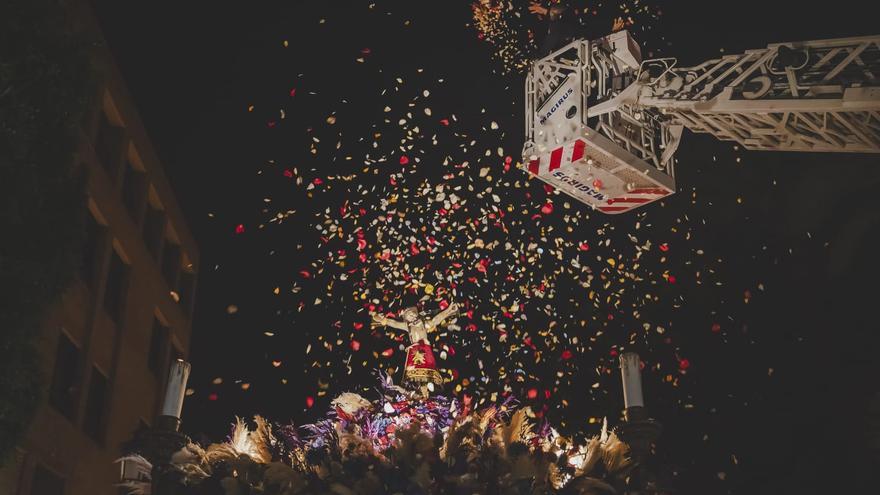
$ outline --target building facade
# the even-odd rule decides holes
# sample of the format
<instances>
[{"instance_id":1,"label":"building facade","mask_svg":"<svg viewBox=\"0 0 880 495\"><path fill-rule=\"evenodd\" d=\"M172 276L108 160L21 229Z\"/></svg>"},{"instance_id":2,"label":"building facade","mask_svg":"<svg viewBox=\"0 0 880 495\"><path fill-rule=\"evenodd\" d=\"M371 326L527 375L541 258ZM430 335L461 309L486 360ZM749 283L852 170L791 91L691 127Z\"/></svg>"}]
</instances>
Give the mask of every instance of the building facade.
<instances>
[{"instance_id":1,"label":"building facade","mask_svg":"<svg viewBox=\"0 0 880 495\"><path fill-rule=\"evenodd\" d=\"M78 278L46 316L39 348L47 389L44 400L21 445L0 472L0 493L12 495L97 495L118 493L119 466L113 463L120 456L122 443L130 439L137 428L151 424L159 409L170 361L188 355L194 294L199 263L198 250L139 117L108 51L101 49L97 56L103 79L94 112L82 123L78 163L88 174L87 246ZM86 13L87 22L97 31L96 22Z\"/></svg>"}]
</instances>

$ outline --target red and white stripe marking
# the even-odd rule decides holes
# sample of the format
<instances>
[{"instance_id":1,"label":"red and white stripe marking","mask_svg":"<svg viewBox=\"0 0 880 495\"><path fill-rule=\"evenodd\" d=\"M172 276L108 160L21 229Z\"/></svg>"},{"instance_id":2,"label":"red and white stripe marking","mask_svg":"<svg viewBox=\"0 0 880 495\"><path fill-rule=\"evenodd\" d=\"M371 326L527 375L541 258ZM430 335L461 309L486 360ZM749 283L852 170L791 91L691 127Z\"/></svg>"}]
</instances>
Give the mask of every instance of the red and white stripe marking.
<instances>
[{"instance_id":1,"label":"red and white stripe marking","mask_svg":"<svg viewBox=\"0 0 880 495\"><path fill-rule=\"evenodd\" d=\"M528 166L529 172L538 176L541 172L550 173L559 168L564 163L575 163L584 158L587 144L583 139L577 139L571 144L553 149L549 154L549 161L546 161L546 169L542 171L542 162L541 157L530 160ZM654 188L640 188L629 191L624 195L606 200L607 205L596 207L600 211L608 213L621 213L637 207L643 204L657 200L668 195L672 192L661 187ZM601 191L601 185L593 184L595 188Z\"/></svg>"},{"instance_id":2,"label":"red and white stripe marking","mask_svg":"<svg viewBox=\"0 0 880 495\"><path fill-rule=\"evenodd\" d=\"M578 139L570 146L563 146L556 148L550 152L550 158L548 165L547 172L551 172L559 168L563 161L563 156L567 150L566 147L571 149L570 155L567 158L566 163L572 163L577 162L583 158L586 145L585 141ZM529 162L528 169L533 174L538 175L540 171L541 160L539 156Z\"/></svg>"}]
</instances>

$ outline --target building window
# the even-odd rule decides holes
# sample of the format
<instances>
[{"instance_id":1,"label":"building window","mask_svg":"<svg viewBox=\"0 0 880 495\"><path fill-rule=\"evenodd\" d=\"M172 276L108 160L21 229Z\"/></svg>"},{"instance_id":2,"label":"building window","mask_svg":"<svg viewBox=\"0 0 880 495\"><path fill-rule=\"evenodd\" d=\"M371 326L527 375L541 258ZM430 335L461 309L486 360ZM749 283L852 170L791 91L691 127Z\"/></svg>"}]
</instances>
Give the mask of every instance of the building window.
<instances>
[{"instance_id":1,"label":"building window","mask_svg":"<svg viewBox=\"0 0 880 495\"><path fill-rule=\"evenodd\" d=\"M97 367L93 366L88 391L85 414L83 422L83 431L99 444L103 444L104 438L106 412L108 389L108 379Z\"/></svg>"},{"instance_id":2,"label":"building window","mask_svg":"<svg viewBox=\"0 0 880 495\"><path fill-rule=\"evenodd\" d=\"M185 314L190 315L193 305L193 300L195 289L196 276L194 272L190 270L184 270L181 275L179 286L179 295L180 299L179 304Z\"/></svg>"},{"instance_id":3,"label":"building window","mask_svg":"<svg viewBox=\"0 0 880 495\"><path fill-rule=\"evenodd\" d=\"M154 317L149 350L148 355L148 367L155 376L161 380L163 370L164 354L166 351L166 343L169 332L167 327L162 324L159 319Z\"/></svg>"},{"instance_id":4,"label":"building window","mask_svg":"<svg viewBox=\"0 0 880 495\"><path fill-rule=\"evenodd\" d=\"M89 288L94 290L99 263L99 252L102 241L106 232L106 228L99 223L89 211L86 221L86 237L85 244L83 248L83 257L80 274L83 281Z\"/></svg>"},{"instance_id":5,"label":"building window","mask_svg":"<svg viewBox=\"0 0 880 495\"><path fill-rule=\"evenodd\" d=\"M180 246L167 239L165 245L163 252L162 259L162 273L169 287L173 291L177 291L178 278L181 266L181 255Z\"/></svg>"},{"instance_id":6,"label":"building window","mask_svg":"<svg viewBox=\"0 0 880 495\"><path fill-rule=\"evenodd\" d=\"M162 241L165 234L166 216L163 210L155 208L151 205L148 206L143 226L143 235L144 241L149 251L155 260L159 261L159 255L162 248Z\"/></svg>"},{"instance_id":7,"label":"building window","mask_svg":"<svg viewBox=\"0 0 880 495\"><path fill-rule=\"evenodd\" d=\"M125 164L125 172L123 178L123 201L130 216L134 223L140 225L146 193L147 182L145 173L134 168L130 162Z\"/></svg>"},{"instance_id":8,"label":"building window","mask_svg":"<svg viewBox=\"0 0 880 495\"><path fill-rule=\"evenodd\" d=\"M75 417L78 369L80 352L78 348L64 332L60 332L56 351L56 355L49 395L49 403L64 416L71 420Z\"/></svg>"},{"instance_id":9,"label":"building window","mask_svg":"<svg viewBox=\"0 0 880 495\"><path fill-rule=\"evenodd\" d=\"M30 494L33 495L63 495L65 488L65 479L47 468L41 464L37 464L35 468Z\"/></svg>"},{"instance_id":10,"label":"building window","mask_svg":"<svg viewBox=\"0 0 880 495\"><path fill-rule=\"evenodd\" d=\"M114 249L108 274L104 297L104 308L115 323L121 324L124 305L128 289L128 281L130 268L122 259Z\"/></svg>"},{"instance_id":11,"label":"building window","mask_svg":"<svg viewBox=\"0 0 880 495\"><path fill-rule=\"evenodd\" d=\"M113 181L116 176L122 155L122 147L124 135L124 128L115 125L110 121L105 112L100 113L98 128L95 145L95 151L98 159Z\"/></svg>"}]
</instances>

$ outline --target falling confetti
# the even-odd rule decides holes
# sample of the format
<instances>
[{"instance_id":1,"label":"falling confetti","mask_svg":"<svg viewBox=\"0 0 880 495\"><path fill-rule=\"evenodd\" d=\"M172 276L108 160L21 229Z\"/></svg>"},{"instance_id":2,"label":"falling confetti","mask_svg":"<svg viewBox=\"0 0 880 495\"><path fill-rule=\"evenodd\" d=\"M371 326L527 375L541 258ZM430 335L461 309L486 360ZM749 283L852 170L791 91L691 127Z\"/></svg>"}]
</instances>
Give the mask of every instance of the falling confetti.
<instances>
[{"instance_id":1,"label":"falling confetti","mask_svg":"<svg viewBox=\"0 0 880 495\"><path fill-rule=\"evenodd\" d=\"M234 224L235 241L259 238L269 247L267 260L237 260L274 267L259 290L274 316L270 324L246 330L266 342L264 365L278 383L301 382L306 392L296 398L309 409L338 392L343 377L353 376L366 383L376 368L389 375L401 373L406 343L403 334L371 324L371 312L397 318L404 307L418 305L427 315L458 301L463 307L449 326L429 335L447 395L471 396L476 403L509 396L525 397L536 416L563 414L573 393L599 402L619 392L618 357L626 351L640 352L646 382L683 409L694 402L687 387L705 365L687 341L690 331L721 342L732 331L723 318L759 298L761 289L725 286L725 262L715 254L705 220L659 203L628 216L605 217L536 180L522 170L520 120L490 109L452 107L444 81L454 75L433 73L429 68L400 70L373 66L382 54L359 46L349 52L367 59L358 69L382 72L386 84L370 92L372 122L363 126L350 126L344 94L319 100L306 80L284 81L273 95L251 95L246 122L267 139L306 144L259 149L262 162L252 165L261 194L251 199L255 209L223 220L224 236ZM536 42L520 27L530 13L502 2L474 3L474 28L504 73L523 72ZM648 29L656 15L644 3L634 2L621 11L627 19L647 18L629 27ZM264 385L242 371L243 376L213 379L214 390L233 383L252 394ZM294 129L291 105L312 98L317 111L295 117L304 124ZM513 104L522 98L520 85L505 94ZM706 293L699 304L689 305L696 286ZM289 340L306 344L291 350L279 353ZM206 382L199 394L216 401ZM231 317L240 309L231 303L225 310ZM685 191L671 200L692 201ZM584 11L586 22L596 13Z\"/></svg>"}]
</instances>

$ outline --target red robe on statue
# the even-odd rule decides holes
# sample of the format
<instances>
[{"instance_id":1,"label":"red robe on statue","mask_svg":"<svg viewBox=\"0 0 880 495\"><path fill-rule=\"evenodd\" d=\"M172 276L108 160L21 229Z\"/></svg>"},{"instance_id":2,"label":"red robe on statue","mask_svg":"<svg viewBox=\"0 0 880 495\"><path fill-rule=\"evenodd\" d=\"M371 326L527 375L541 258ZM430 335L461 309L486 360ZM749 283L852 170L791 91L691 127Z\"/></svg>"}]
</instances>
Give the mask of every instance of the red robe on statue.
<instances>
[{"instance_id":1,"label":"red robe on statue","mask_svg":"<svg viewBox=\"0 0 880 495\"><path fill-rule=\"evenodd\" d=\"M436 385L442 385L443 381L441 376L437 369L436 361L430 345L423 341L410 345L407 349L407 353L404 376L404 380L417 383L433 383Z\"/></svg>"}]
</instances>

